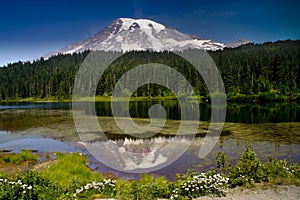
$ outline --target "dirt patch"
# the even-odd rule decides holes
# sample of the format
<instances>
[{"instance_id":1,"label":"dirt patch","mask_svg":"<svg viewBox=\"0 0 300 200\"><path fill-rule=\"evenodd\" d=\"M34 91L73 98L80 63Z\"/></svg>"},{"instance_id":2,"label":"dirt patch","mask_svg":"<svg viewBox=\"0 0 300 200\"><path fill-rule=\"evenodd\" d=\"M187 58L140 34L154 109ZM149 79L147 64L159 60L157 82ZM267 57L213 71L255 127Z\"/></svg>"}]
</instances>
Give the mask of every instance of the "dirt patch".
<instances>
[{"instance_id":1,"label":"dirt patch","mask_svg":"<svg viewBox=\"0 0 300 200\"><path fill-rule=\"evenodd\" d=\"M283 185L279 185L281 186L267 186L256 188L258 187L252 188L239 188L231 189L228 194L224 197L218 198L220 197L200 197L195 200L265 200L269 199L276 200L299 200L300 198L300 187L298 186L288 185L290 186Z\"/></svg>"},{"instance_id":2,"label":"dirt patch","mask_svg":"<svg viewBox=\"0 0 300 200\"><path fill-rule=\"evenodd\" d=\"M47 161L41 162L36 164L36 165L33 166L31 170L36 171L41 171L49 167L50 165L58 163L57 162L57 160L49 160Z\"/></svg>"}]
</instances>

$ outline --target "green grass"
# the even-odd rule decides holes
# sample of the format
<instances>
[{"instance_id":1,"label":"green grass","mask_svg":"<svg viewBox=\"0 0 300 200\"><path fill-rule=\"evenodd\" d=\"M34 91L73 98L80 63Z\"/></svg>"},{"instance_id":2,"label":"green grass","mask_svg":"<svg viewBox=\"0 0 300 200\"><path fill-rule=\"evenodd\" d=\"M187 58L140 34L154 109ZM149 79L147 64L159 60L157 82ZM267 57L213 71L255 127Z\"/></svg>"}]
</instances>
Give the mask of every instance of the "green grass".
<instances>
[{"instance_id":1,"label":"green grass","mask_svg":"<svg viewBox=\"0 0 300 200\"><path fill-rule=\"evenodd\" d=\"M72 100L69 98L53 97L47 97L43 98L35 97L26 97L28 98L23 98L11 99L1 100L0 102L8 102L12 103L17 102L42 102L40 103L45 102L69 102Z\"/></svg>"},{"instance_id":2,"label":"green grass","mask_svg":"<svg viewBox=\"0 0 300 200\"><path fill-rule=\"evenodd\" d=\"M228 101L239 102L252 102L261 103L263 104L269 102L284 102L291 101L291 99L288 99L288 96L278 93L270 91L268 92L261 92L257 94L243 94L237 93L233 94L231 93L227 94L227 99Z\"/></svg>"},{"instance_id":3,"label":"green grass","mask_svg":"<svg viewBox=\"0 0 300 200\"><path fill-rule=\"evenodd\" d=\"M36 162L38 158L38 156L34 154L30 151L29 150L25 150L18 154L8 154L3 156L2 159L4 163L8 163L19 164L27 161L30 162Z\"/></svg>"},{"instance_id":4,"label":"green grass","mask_svg":"<svg viewBox=\"0 0 300 200\"><path fill-rule=\"evenodd\" d=\"M64 154L66 153L58 153L56 154L58 161L45 170L41 172L42 176L46 178L51 182L60 186L65 189L73 189L83 185L91 181L95 181L102 180L102 176L98 173L94 172L86 166L87 158L83 156L78 153Z\"/></svg>"},{"instance_id":5,"label":"green grass","mask_svg":"<svg viewBox=\"0 0 300 200\"><path fill-rule=\"evenodd\" d=\"M23 98L15 99L1 100L0 102L12 102L10 103L19 102L68 102L74 101L91 102L109 102L113 99L112 98L111 96L94 96L90 97L80 97L72 99L72 97L68 98L56 97L48 97L44 98L34 97ZM158 100L177 100L177 96L158 96L152 97L144 96L140 96L138 97L132 97L131 96L130 101L139 101ZM187 98L190 100L196 100L200 101L202 97L198 96L192 96ZM114 98L114 100L119 101L124 101L127 99L123 97L117 97L119 98Z\"/></svg>"},{"instance_id":6,"label":"green grass","mask_svg":"<svg viewBox=\"0 0 300 200\"><path fill-rule=\"evenodd\" d=\"M253 103L254 102L258 103L275 102L300 102L300 94L296 94L292 96L288 96L280 94L276 94L272 92L261 92L258 94L246 94L234 93L236 94L231 93L226 95L226 100L233 102L249 102ZM34 97L22 98L14 99L0 100L0 102L12 102L10 103L19 102L72 102L73 100L77 101L88 102L110 102L113 98L110 96L96 96L94 97L80 97L72 99L72 97L67 98L65 97L48 97L44 98ZM177 96L156 96L152 97L144 96L137 97L131 97L129 101L139 101L160 100L177 100ZM198 100L199 102L204 99L204 101L209 101L210 95L205 96L207 97L198 96L188 97L189 100ZM122 97L114 98L117 101L123 101L126 99ZM211 94L214 98L218 98L218 94Z\"/></svg>"}]
</instances>

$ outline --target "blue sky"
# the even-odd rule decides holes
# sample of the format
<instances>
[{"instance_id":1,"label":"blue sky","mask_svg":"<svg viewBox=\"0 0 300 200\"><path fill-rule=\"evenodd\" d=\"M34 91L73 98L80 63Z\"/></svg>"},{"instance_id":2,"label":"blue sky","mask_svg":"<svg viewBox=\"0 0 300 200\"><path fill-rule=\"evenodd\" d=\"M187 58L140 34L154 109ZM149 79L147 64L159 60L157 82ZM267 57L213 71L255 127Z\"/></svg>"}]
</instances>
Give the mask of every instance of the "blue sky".
<instances>
[{"instance_id":1,"label":"blue sky","mask_svg":"<svg viewBox=\"0 0 300 200\"><path fill-rule=\"evenodd\" d=\"M228 42L233 41L241 37L257 43L288 39L300 39L300 1L296 0L284 0L280 1L274 0L259 1L227 0L186 0L182 1L168 0L119 0L87 1L79 0L18 0L3 0L0 4L0 66L21 60L21 62L38 58L47 53L61 48L68 44L82 40L100 31L119 17L142 18L147 18L169 26L173 26L183 33L195 34L201 37L210 39L221 42Z\"/></svg>"}]
</instances>

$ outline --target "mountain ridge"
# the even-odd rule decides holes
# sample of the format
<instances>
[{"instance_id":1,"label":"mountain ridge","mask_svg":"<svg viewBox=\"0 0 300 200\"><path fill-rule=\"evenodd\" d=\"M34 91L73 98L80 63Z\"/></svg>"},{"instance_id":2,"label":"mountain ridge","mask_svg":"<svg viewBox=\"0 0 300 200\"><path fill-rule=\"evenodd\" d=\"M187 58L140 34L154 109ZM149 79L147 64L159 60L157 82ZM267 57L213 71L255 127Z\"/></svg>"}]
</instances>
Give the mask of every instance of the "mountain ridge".
<instances>
[{"instance_id":1,"label":"mountain ridge","mask_svg":"<svg viewBox=\"0 0 300 200\"><path fill-rule=\"evenodd\" d=\"M248 41L244 40L237 43L228 43L228 46L225 43L215 42L209 39L204 39L196 35L180 33L175 27L166 26L148 19L119 18L107 26L101 31L90 37L82 41L73 43L57 51L45 55L42 57L46 59L51 56L59 54L69 54L81 52L88 50L118 51L123 51L125 52L134 50L169 51L178 51L191 48L194 49L202 49L215 51L226 47L236 47L242 44L248 43Z\"/></svg>"}]
</instances>

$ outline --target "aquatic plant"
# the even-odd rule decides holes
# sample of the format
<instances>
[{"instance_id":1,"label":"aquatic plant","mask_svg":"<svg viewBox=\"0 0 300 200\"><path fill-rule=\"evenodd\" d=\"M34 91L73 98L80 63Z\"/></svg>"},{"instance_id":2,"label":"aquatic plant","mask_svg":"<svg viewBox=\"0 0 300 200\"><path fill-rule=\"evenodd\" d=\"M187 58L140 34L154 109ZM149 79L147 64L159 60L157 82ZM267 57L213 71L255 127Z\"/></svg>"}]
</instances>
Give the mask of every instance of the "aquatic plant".
<instances>
[{"instance_id":1,"label":"aquatic plant","mask_svg":"<svg viewBox=\"0 0 300 200\"><path fill-rule=\"evenodd\" d=\"M28 161L29 162L33 162L37 161L38 157L38 156L32 153L32 151L28 150L23 150L21 153L17 154L4 155L2 159L4 163L7 163L20 164L20 163Z\"/></svg>"}]
</instances>

